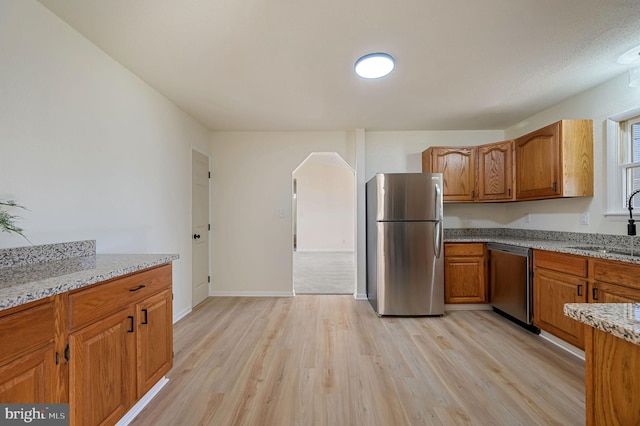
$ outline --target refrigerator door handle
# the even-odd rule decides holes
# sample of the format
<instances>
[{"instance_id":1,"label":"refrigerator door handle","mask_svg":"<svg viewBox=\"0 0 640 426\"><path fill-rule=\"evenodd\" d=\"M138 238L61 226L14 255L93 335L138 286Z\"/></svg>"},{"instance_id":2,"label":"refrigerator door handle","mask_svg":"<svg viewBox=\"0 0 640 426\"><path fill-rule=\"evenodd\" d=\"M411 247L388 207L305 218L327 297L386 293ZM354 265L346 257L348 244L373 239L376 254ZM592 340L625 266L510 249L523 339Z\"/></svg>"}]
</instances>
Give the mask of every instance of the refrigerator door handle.
<instances>
[{"instance_id":1,"label":"refrigerator door handle","mask_svg":"<svg viewBox=\"0 0 640 426\"><path fill-rule=\"evenodd\" d=\"M435 212L434 216L435 220L441 221L442 219L442 211L441 192L440 185L436 183L434 186L435 188L435 204Z\"/></svg>"},{"instance_id":2,"label":"refrigerator door handle","mask_svg":"<svg viewBox=\"0 0 640 426\"><path fill-rule=\"evenodd\" d=\"M441 257L442 237L442 208L441 189L439 184L435 183L434 187L435 189L435 211L434 218L437 220L436 225L434 243L434 251L437 259Z\"/></svg>"},{"instance_id":3,"label":"refrigerator door handle","mask_svg":"<svg viewBox=\"0 0 640 426\"><path fill-rule=\"evenodd\" d=\"M436 259L440 258L441 254L442 240L441 242L442 234L442 221L437 221L435 225L434 250Z\"/></svg>"}]
</instances>

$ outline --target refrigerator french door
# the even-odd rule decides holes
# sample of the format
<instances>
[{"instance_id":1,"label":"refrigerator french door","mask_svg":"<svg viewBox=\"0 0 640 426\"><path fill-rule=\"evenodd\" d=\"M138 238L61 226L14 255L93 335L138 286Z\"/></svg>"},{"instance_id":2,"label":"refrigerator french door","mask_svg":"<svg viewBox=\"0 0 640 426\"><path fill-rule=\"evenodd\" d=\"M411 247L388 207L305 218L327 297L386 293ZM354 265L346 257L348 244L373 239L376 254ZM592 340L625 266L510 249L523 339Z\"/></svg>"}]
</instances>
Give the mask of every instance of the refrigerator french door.
<instances>
[{"instance_id":1,"label":"refrigerator french door","mask_svg":"<svg viewBox=\"0 0 640 426\"><path fill-rule=\"evenodd\" d=\"M442 212L442 173L404 173L400 174L378 174L367 183L367 297L377 315L417 316L444 315L444 266Z\"/></svg>"}]
</instances>

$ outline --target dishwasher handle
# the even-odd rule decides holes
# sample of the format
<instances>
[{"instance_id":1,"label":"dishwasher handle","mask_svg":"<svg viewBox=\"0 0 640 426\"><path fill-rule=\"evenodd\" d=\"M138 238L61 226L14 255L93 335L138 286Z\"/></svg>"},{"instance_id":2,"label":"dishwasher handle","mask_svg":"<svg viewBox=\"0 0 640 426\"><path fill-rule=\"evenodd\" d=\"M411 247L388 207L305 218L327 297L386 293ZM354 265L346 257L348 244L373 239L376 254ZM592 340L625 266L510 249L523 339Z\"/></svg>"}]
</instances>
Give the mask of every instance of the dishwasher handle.
<instances>
[{"instance_id":1,"label":"dishwasher handle","mask_svg":"<svg viewBox=\"0 0 640 426\"><path fill-rule=\"evenodd\" d=\"M532 248L526 247L518 246L499 243L487 243L487 249L490 251L497 251L511 254L526 257L530 256Z\"/></svg>"}]
</instances>

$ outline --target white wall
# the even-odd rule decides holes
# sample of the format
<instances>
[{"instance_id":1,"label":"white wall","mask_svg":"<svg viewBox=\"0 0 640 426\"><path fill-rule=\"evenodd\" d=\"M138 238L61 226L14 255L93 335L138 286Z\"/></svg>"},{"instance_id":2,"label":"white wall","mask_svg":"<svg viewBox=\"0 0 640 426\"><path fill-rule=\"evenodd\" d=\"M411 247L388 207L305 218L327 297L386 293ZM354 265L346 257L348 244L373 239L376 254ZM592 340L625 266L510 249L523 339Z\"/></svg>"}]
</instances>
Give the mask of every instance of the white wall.
<instances>
[{"instance_id":1,"label":"white wall","mask_svg":"<svg viewBox=\"0 0 640 426\"><path fill-rule=\"evenodd\" d=\"M586 198L564 199L510 203L506 211L508 221L507 226L519 228L626 235L626 218L616 221L605 217L607 184L606 173L606 153L605 122L608 117L640 106L640 88L628 87L628 76L623 74L596 87L570 98L515 125L505 131L507 138L514 138L562 119L592 119L594 130L594 196ZM590 224L586 226L579 223L580 213L589 212ZM531 223L524 223L524 216L530 212Z\"/></svg>"},{"instance_id":2,"label":"white wall","mask_svg":"<svg viewBox=\"0 0 640 426\"><path fill-rule=\"evenodd\" d=\"M29 208L20 222L33 244L93 239L97 240L97 251L103 253L178 253L181 258L174 263L174 312L178 314L191 307L190 174L190 145L208 151L209 131L104 53L37 2L29 0L3 0L0 7L0 199L15 199ZM27 245L22 238L0 233L0 248Z\"/></svg>"},{"instance_id":3,"label":"white wall","mask_svg":"<svg viewBox=\"0 0 640 426\"><path fill-rule=\"evenodd\" d=\"M355 178L353 170L335 153L314 153L304 161L302 165L292 174L297 183L297 215L296 219L297 233L297 251L353 251L355 247L354 239L355 233Z\"/></svg>"},{"instance_id":4,"label":"white wall","mask_svg":"<svg viewBox=\"0 0 640 426\"><path fill-rule=\"evenodd\" d=\"M212 132L211 146L212 160L212 273L213 295L238 295L292 295L292 172L313 152L337 152L352 168L355 163L355 132Z\"/></svg>"},{"instance_id":5,"label":"white wall","mask_svg":"<svg viewBox=\"0 0 640 426\"><path fill-rule=\"evenodd\" d=\"M421 172L421 152L429 146L440 145L473 145L503 140L503 130L491 131L428 131L406 132L364 132L364 152L360 149L356 159L357 131L349 132L212 132L211 150L212 156L212 288L215 295L245 295L276 294L287 295L292 293L292 259L291 174L311 152L336 152L351 166L364 163L365 170L356 170L359 191L364 189L360 175L371 177L377 172ZM485 222L490 226L501 225L505 206L499 205L482 206ZM470 208L466 205L446 205L445 210L445 226L456 226L459 218ZM358 295L365 294L363 271L359 264ZM358 258L362 263L364 247L357 246ZM360 220L365 220L358 206Z\"/></svg>"}]
</instances>

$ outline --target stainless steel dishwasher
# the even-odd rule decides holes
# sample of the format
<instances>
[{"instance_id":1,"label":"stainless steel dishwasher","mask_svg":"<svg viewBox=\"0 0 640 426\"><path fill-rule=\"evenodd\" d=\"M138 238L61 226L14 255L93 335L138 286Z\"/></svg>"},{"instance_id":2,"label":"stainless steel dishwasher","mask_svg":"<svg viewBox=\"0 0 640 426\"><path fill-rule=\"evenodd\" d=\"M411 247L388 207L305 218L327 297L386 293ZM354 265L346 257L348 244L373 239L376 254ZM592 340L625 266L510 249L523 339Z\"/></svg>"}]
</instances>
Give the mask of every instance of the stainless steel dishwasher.
<instances>
[{"instance_id":1,"label":"stainless steel dishwasher","mask_svg":"<svg viewBox=\"0 0 640 426\"><path fill-rule=\"evenodd\" d=\"M531 248L495 243L486 244L490 254L490 302L495 311L512 320L533 332L539 333L539 329L533 326L533 298L532 275L532 252Z\"/></svg>"}]
</instances>

